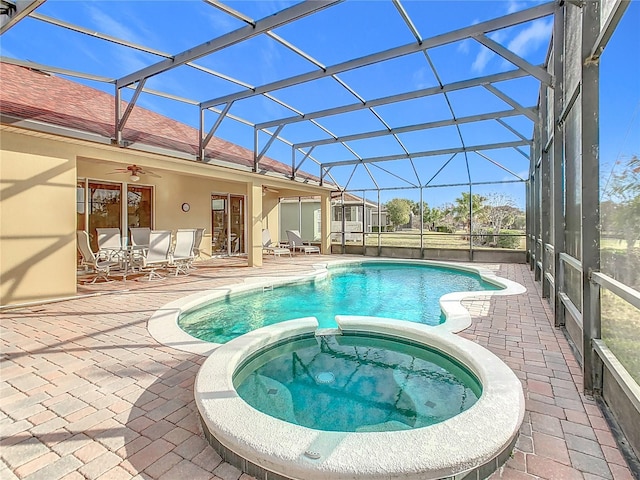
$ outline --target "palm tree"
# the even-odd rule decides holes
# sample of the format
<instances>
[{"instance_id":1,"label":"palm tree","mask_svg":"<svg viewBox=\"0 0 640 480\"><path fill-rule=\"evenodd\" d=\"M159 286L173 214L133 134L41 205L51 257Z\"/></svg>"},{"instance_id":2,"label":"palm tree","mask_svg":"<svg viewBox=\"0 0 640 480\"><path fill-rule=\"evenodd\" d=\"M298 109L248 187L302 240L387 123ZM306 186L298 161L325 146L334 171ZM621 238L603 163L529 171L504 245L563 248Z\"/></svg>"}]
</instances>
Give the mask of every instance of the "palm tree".
<instances>
[{"instance_id":1,"label":"palm tree","mask_svg":"<svg viewBox=\"0 0 640 480\"><path fill-rule=\"evenodd\" d=\"M453 213L457 222L462 223L466 223L468 232L470 235L472 232L472 225L480 221L484 215L486 197L476 194L471 195L466 192L462 192L460 197L456 198ZM471 204L471 212L470 211L470 202ZM473 215L473 218L471 214L472 211Z\"/></svg>"}]
</instances>

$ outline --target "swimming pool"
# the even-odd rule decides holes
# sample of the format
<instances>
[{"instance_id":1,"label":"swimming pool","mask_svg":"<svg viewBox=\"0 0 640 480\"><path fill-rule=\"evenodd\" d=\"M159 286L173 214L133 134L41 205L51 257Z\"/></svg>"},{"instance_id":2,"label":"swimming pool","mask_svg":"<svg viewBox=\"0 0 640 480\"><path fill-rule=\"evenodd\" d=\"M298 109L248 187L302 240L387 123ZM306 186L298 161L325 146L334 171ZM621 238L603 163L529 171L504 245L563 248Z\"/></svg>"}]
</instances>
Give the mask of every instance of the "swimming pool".
<instances>
[{"instance_id":1,"label":"swimming pool","mask_svg":"<svg viewBox=\"0 0 640 480\"><path fill-rule=\"evenodd\" d=\"M207 355L220 346L220 342L203 340L188 333L179 326L179 320L188 312L199 311L203 306L219 301L221 306L228 301L254 292L286 292L288 288L301 284L320 284L324 278L332 272L344 268L356 268L367 263L414 266L419 265L450 268L463 273L470 273L494 286L499 286L498 289L479 291L460 291L444 294L439 300L438 320L432 328L439 331L454 332L462 331L471 324L471 314L462 304L463 300L479 296L488 297L495 295L512 295L527 292L523 286L505 278L496 276L493 271L481 266L422 260L411 260L376 258L371 259L338 257L314 265L309 270L292 274L286 273L247 277L243 282L223 286L186 295L161 306L150 316L147 326L149 333L161 344L187 352ZM260 322L252 323L249 318L234 317L234 322L245 323L250 327L248 331L260 327ZM398 309L388 316L395 319L401 313ZM402 280L398 282L402 293L406 289ZM315 313L300 318L312 317L317 325L317 318ZM482 302L477 305L482 308L489 304ZM476 308L474 315L483 313ZM390 299L401 296L397 295L390 295ZM361 311L355 314L362 317ZM379 313L372 316L380 317Z\"/></svg>"},{"instance_id":2,"label":"swimming pool","mask_svg":"<svg viewBox=\"0 0 640 480\"><path fill-rule=\"evenodd\" d=\"M400 319L435 326L444 322L445 318L440 305L440 298L453 292L495 291L503 288L495 283L485 280L477 273L447 266L419 263L369 261L331 268L325 277L311 281L258 290L238 295L228 295L221 299L198 306L183 313L178 320L178 325L190 335L209 342L224 343L257 328L296 318L316 317L321 328L331 328L336 326L335 315L358 315Z\"/></svg>"}]
</instances>

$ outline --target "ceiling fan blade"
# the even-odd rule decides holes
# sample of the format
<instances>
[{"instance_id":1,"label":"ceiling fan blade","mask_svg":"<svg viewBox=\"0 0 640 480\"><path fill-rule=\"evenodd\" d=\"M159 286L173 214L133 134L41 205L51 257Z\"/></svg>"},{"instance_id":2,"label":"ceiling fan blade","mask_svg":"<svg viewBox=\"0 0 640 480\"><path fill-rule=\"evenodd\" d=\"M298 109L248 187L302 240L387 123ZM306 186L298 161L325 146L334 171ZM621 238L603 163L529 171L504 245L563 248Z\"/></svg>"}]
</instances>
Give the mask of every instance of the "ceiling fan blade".
<instances>
[{"instance_id":1,"label":"ceiling fan blade","mask_svg":"<svg viewBox=\"0 0 640 480\"><path fill-rule=\"evenodd\" d=\"M136 175L147 176L155 177L158 178L162 178L161 176L151 171L143 169L139 169L135 171Z\"/></svg>"}]
</instances>

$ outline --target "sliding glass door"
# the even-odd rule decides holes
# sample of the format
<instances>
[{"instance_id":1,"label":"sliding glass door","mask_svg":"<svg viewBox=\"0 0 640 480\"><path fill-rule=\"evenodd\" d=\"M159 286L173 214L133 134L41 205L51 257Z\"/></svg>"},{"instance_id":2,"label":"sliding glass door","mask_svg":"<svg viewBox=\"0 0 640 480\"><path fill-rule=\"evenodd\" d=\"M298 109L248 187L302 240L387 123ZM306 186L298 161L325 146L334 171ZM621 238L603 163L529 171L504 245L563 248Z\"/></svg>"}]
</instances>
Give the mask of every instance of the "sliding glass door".
<instances>
[{"instance_id":1,"label":"sliding glass door","mask_svg":"<svg viewBox=\"0 0 640 480\"><path fill-rule=\"evenodd\" d=\"M123 237L128 237L128 227L152 227L152 187L148 186L132 185L86 180L78 180L77 187L77 229L88 231L91 247L94 252L98 250L96 228L119 228ZM123 192L126 187L126 205L123 209Z\"/></svg>"},{"instance_id":2,"label":"sliding glass door","mask_svg":"<svg viewBox=\"0 0 640 480\"><path fill-rule=\"evenodd\" d=\"M238 255L246 253L245 201L244 196L225 194L213 194L211 198L212 200L212 253L222 255Z\"/></svg>"},{"instance_id":3,"label":"sliding glass door","mask_svg":"<svg viewBox=\"0 0 640 480\"><path fill-rule=\"evenodd\" d=\"M122 224L122 185L106 183L88 182L88 204L87 208L88 216L88 230L92 248L94 252L98 250L96 228L121 228Z\"/></svg>"},{"instance_id":4,"label":"sliding glass door","mask_svg":"<svg viewBox=\"0 0 640 480\"><path fill-rule=\"evenodd\" d=\"M152 227L152 188L147 186L139 186L127 185L127 224L129 228L136 227Z\"/></svg>"}]
</instances>

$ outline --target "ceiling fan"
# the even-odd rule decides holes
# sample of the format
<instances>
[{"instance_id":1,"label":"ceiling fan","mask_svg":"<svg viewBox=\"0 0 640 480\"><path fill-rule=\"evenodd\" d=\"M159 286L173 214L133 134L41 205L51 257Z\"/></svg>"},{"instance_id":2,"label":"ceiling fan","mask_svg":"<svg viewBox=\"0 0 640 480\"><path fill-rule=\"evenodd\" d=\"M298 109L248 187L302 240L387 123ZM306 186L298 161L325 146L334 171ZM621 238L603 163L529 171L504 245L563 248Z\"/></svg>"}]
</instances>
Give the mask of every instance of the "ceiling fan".
<instances>
[{"instance_id":1,"label":"ceiling fan","mask_svg":"<svg viewBox=\"0 0 640 480\"><path fill-rule=\"evenodd\" d=\"M267 192L274 193L279 193L279 190L274 189L265 185L263 185L262 188L263 196L265 196Z\"/></svg>"},{"instance_id":2,"label":"ceiling fan","mask_svg":"<svg viewBox=\"0 0 640 480\"><path fill-rule=\"evenodd\" d=\"M115 174L124 173L129 174L129 179L134 182L140 181L140 175L146 175L161 178L160 176L149 170L145 168L133 164L122 168L115 168L114 171L108 174Z\"/></svg>"}]
</instances>

